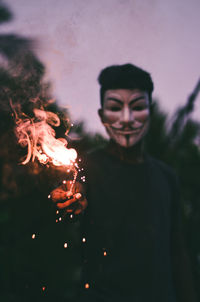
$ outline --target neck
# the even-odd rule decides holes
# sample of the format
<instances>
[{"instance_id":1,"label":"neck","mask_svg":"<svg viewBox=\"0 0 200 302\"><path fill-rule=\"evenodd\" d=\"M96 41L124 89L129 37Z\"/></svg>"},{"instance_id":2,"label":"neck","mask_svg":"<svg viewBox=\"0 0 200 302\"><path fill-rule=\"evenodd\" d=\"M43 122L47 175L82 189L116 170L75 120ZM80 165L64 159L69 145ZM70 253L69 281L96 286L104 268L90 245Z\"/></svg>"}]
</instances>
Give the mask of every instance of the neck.
<instances>
[{"instance_id":1,"label":"neck","mask_svg":"<svg viewBox=\"0 0 200 302\"><path fill-rule=\"evenodd\" d=\"M141 163L144 161L144 157L143 142L139 142L139 143L129 148L122 147L114 142L113 140L110 140L107 147L107 152L111 154L116 157L122 161L129 163Z\"/></svg>"}]
</instances>

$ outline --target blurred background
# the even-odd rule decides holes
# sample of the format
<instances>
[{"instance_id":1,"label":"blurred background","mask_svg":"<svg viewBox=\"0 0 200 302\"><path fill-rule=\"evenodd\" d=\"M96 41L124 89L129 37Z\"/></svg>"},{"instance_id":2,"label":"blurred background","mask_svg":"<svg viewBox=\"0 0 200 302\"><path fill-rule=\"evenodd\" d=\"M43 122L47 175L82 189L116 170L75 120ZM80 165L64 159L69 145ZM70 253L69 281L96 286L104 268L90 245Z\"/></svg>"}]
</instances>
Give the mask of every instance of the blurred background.
<instances>
[{"instance_id":1,"label":"blurred background","mask_svg":"<svg viewBox=\"0 0 200 302\"><path fill-rule=\"evenodd\" d=\"M96 115L99 104L98 84L96 80L101 69L111 64L121 64L129 62L142 67L152 73L155 84L154 97L160 100L163 110L172 115L177 107L182 105L195 85L199 76L199 67L200 39L199 35L200 21L199 16L200 4L198 0L187 1L171 0L166 1L162 0L111 0L107 1L89 0L66 0L37 0L33 2L24 0L1 0L0 2L6 4L12 14L12 20L3 23L0 30L3 35L14 33L27 38L34 39L34 52L45 67L45 78L51 81L51 90L54 97L58 100L60 104L68 107L73 120L85 120L87 129L91 131L98 131L104 134L103 129ZM197 110L193 114L199 118L200 106L197 101Z\"/></svg>"},{"instance_id":2,"label":"blurred background","mask_svg":"<svg viewBox=\"0 0 200 302\"><path fill-rule=\"evenodd\" d=\"M61 126L55 129L57 137L65 137L66 128L70 128L71 120L74 124L68 136L69 146L75 147L80 155L87 151L104 145L107 139L96 114L99 104L99 93L96 79L101 69L108 65L131 62L151 72L155 84L154 103L152 113L151 129L146 139L146 147L149 153L171 165L179 176L181 184L183 222L187 245L191 260L196 288L200 297L200 113L200 82L199 78L200 70L199 57L200 49L199 36L200 20L198 16L200 5L198 0L186 1L128 1L114 0L101 2L88 0L84 1L44 0L29 2L24 0L0 1L0 141L0 259L1 263L0 278L0 293L1 301L50 301L73 301L80 277L80 250L82 242L79 233L80 222L67 219L61 223L56 223L55 209L47 197L50 191L61 183L66 173L62 170L33 163L23 166L18 164L25 151L17 145L14 129L13 111L10 105L10 101L16 106L20 106L25 114L32 116L34 108L43 106L47 110L57 113L61 120Z\"/></svg>"}]
</instances>

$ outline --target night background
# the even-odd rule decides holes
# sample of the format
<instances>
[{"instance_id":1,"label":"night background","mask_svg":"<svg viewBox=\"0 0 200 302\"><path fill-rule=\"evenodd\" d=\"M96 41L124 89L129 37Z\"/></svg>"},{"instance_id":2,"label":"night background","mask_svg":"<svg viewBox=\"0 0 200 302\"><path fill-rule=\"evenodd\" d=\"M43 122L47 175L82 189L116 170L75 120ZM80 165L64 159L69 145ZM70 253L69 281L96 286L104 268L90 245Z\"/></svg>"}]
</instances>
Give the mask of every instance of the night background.
<instances>
[{"instance_id":1,"label":"night background","mask_svg":"<svg viewBox=\"0 0 200 302\"><path fill-rule=\"evenodd\" d=\"M0 2L0 25L2 30L0 34L0 122L0 174L0 295L1 301L64 301L73 301L80 281L80 250L83 243L79 234L80 222L68 217L63 221L56 224L56 210L48 198L49 193L65 179L65 171L60 168L47 167L34 162L25 166L18 164L26 151L18 146L14 132L13 110L10 105L10 101L16 106L20 105L25 114L32 116L34 107L40 108L57 113L61 120L61 126L55 129L58 137L65 137L66 128L71 128L68 118L72 116L73 126L68 137L69 145L76 148L80 156L87 151L103 145L106 139L97 121L98 91L96 80L99 71L107 65L130 62L151 71L156 88L152 111L152 120L149 133L146 139L146 149L150 154L172 166L179 177L181 186L183 223L187 246L191 261L195 284L200 299L200 123L199 104L200 98L199 61L198 8L198 1L192 1L189 8L177 1L168 10L163 3L152 0L140 7L137 1L111 1L112 4L125 9L117 11L108 18L112 5L100 7L88 0L85 6L79 1L75 1L79 9L69 2L57 1L40 1L35 1L29 5L34 17L29 20L29 12L24 0L19 0L12 4L12 0ZM97 11L100 17L96 29L102 31L102 37L95 48L88 47L98 38L94 27L91 33L91 20L89 16L93 16L93 24ZM126 15L134 28L129 27L126 39L119 36L126 31L125 25L119 35L114 30L116 20L123 25ZM181 25L173 22L178 9L178 21L186 23L182 39L180 35ZM22 22L13 27L15 20L15 7L17 12L21 11ZM58 38L52 24L58 24L59 12L61 21L65 16L65 24L57 26ZM165 32L166 44L171 46L166 49L161 42ZM52 10L55 14L55 21L52 17ZM160 27L156 25L156 21L160 22ZM147 35L151 28L151 36Z\"/></svg>"}]
</instances>

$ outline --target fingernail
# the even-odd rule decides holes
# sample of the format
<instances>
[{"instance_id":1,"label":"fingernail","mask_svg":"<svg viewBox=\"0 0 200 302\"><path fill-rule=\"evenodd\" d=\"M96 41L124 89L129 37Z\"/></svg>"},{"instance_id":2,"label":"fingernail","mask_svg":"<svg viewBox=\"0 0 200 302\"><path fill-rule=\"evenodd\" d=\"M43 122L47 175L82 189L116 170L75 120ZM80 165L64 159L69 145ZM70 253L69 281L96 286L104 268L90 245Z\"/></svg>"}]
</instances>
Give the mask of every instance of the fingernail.
<instances>
[{"instance_id":1,"label":"fingernail","mask_svg":"<svg viewBox=\"0 0 200 302\"><path fill-rule=\"evenodd\" d=\"M75 196L76 199L80 199L82 195L80 194L82 193L76 193Z\"/></svg>"}]
</instances>

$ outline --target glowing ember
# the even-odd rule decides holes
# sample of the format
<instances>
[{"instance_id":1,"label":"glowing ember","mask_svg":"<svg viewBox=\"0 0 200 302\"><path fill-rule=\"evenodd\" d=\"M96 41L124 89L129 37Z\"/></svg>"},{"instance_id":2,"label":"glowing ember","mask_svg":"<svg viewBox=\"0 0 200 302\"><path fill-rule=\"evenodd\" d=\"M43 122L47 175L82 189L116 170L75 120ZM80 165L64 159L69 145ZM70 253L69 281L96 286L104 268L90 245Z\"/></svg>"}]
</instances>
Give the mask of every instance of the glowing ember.
<instances>
[{"instance_id":1,"label":"glowing ember","mask_svg":"<svg viewBox=\"0 0 200 302\"><path fill-rule=\"evenodd\" d=\"M107 252L105 250L103 254L105 256L107 256Z\"/></svg>"},{"instance_id":2,"label":"glowing ember","mask_svg":"<svg viewBox=\"0 0 200 302\"><path fill-rule=\"evenodd\" d=\"M32 234L32 239L35 239L36 235L34 234Z\"/></svg>"},{"instance_id":3,"label":"glowing ember","mask_svg":"<svg viewBox=\"0 0 200 302\"><path fill-rule=\"evenodd\" d=\"M86 283L85 285L85 289L89 289L90 286L89 283Z\"/></svg>"},{"instance_id":4,"label":"glowing ember","mask_svg":"<svg viewBox=\"0 0 200 302\"><path fill-rule=\"evenodd\" d=\"M46 287L44 285L42 288L42 291L45 291L46 289Z\"/></svg>"},{"instance_id":5,"label":"glowing ember","mask_svg":"<svg viewBox=\"0 0 200 302\"><path fill-rule=\"evenodd\" d=\"M85 243L86 242L86 238L83 238L82 241L83 242Z\"/></svg>"},{"instance_id":6,"label":"glowing ember","mask_svg":"<svg viewBox=\"0 0 200 302\"><path fill-rule=\"evenodd\" d=\"M64 248L67 248L68 246L68 244L66 243L64 243Z\"/></svg>"}]
</instances>

